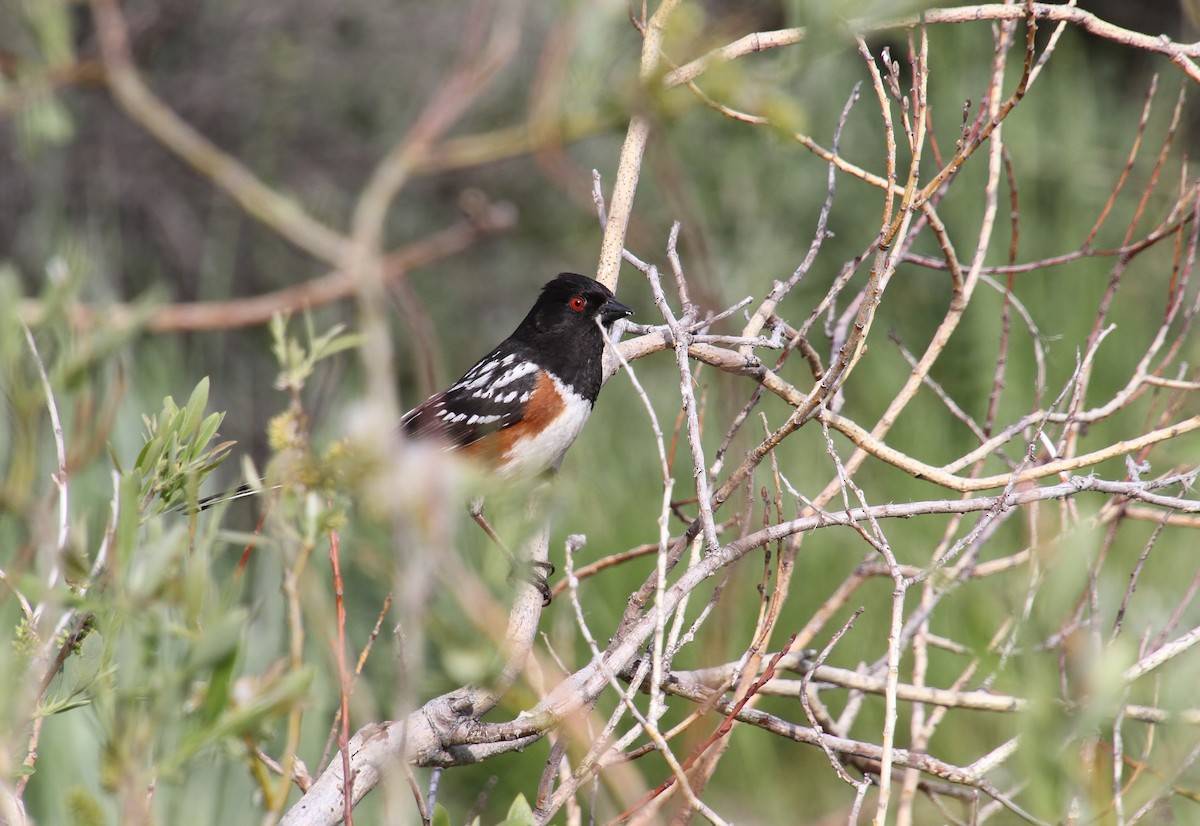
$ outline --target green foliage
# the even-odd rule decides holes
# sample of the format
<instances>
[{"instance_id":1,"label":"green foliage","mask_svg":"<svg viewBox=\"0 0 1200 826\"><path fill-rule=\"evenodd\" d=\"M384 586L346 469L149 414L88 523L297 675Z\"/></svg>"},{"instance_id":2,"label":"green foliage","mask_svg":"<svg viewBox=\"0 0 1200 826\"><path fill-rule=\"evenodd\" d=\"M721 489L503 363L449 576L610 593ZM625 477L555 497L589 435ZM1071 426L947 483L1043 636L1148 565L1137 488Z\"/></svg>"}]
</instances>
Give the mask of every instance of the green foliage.
<instances>
[{"instance_id":1,"label":"green foliage","mask_svg":"<svg viewBox=\"0 0 1200 826\"><path fill-rule=\"evenodd\" d=\"M533 810L523 795L519 794L513 801L508 810L506 818L500 822L499 826L533 826L535 822Z\"/></svg>"},{"instance_id":2,"label":"green foliage","mask_svg":"<svg viewBox=\"0 0 1200 826\"><path fill-rule=\"evenodd\" d=\"M452 826L452 821L449 812L441 803L435 805L431 820L433 826Z\"/></svg>"},{"instance_id":3,"label":"green foliage","mask_svg":"<svg viewBox=\"0 0 1200 826\"><path fill-rule=\"evenodd\" d=\"M108 819L99 800L86 789L77 786L68 790L66 806L68 821L72 826L106 826Z\"/></svg>"},{"instance_id":4,"label":"green foliage","mask_svg":"<svg viewBox=\"0 0 1200 826\"><path fill-rule=\"evenodd\" d=\"M75 467L68 478L73 513L99 517L101 531L89 542L78 515L70 521L71 534L83 555L67 580L44 586L21 574L19 558L0 556L0 567L10 588L0 600L0 612L10 624L10 644L0 649L0 669L6 681L4 743L9 747L26 741L33 720L42 719L43 751L50 756L21 771L31 780L26 798L47 822L95 823L107 821L106 802L116 798L144 800L146 782L159 787L153 803L167 821L178 822L195 768L217 758L235 763L245 758L248 742L273 741L309 696L316 671L302 662L248 653L249 632L257 620L249 605L241 603L246 584L219 551L225 543L218 520L195 510L201 484L232 452L233 442L219 439L224 413L208 411L210 382L201 378L182 406L168 395L155 415L143 415L142 443L132 463L123 468L119 457L129 453L120 435L96 429L83 441L74 438L80 424L68 422L67 449L111 439L108 451L85 454L113 481L112 494L87 486L89 467ZM46 348L56 404L61 410L93 395L98 366L118 353L129 332L74 339L66 333L63 315L70 299L49 306L38 336L58 345ZM27 391L10 379L8 393L28 392L31 430L45 414L46 398L35 376L21 370L31 357L27 347L4 346L4 374L29 384ZM333 335L310 336L308 350L289 349L299 359L289 363L297 392L317 362L348 346ZM40 521L55 510L35 508L19 514L9 509L0 513L0 530L23 529L29 537L47 534ZM40 621L14 609L13 584L29 594L23 604L42 603ZM41 428L43 442L29 450L30 460L54 462L48 428ZM307 532L313 538L332 521L318 509ZM68 794L55 794L63 770L79 778ZM64 752L53 745L66 737L85 747ZM51 640L44 637L57 617L62 630ZM240 785L249 794L249 772Z\"/></svg>"},{"instance_id":5,"label":"green foliage","mask_svg":"<svg viewBox=\"0 0 1200 826\"><path fill-rule=\"evenodd\" d=\"M89 703L92 689L104 666L104 641L101 634L93 629L94 617L88 616L77 631L70 636L82 639L72 645L60 671L49 683L44 701L37 711L38 716L46 716L61 713ZM65 644L69 641L65 636L60 644Z\"/></svg>"},{"instance_id":6,"label":"green foliage","mask_svg":"<svg viewBox=\"0 0 1200 826\"><path fill-rule=\"evenodd\" d=\"M270 329L273 352L281 370L275 382L277 388L297 395L312 374L315 367L318 363L340 352L358 346L362 336L355 334L344 334L345 325L338 324L320 335L315 332L311 314L305 314L304 341L292 337L287 333L288 317L277 313L272 318Z\"/></svg>"},{"instance_id":7,"label":"green foliage","mask_svg":"<svg viewBox=\"0 0 1200 826\"><path fill-rule=\"evenodd\" d=\"M205 477L214 470L227 458L234 442L228 441L211 444L225 415L221 413L204 414L208 399L209 381L207 377L199 382L184 407L180 408L171 396L164 398L162 411L158 415L142 417L146 427L145 444L135 460L131 472L137 480L142 507L153 513L187 504L196 504L198 490Z\"/></svg>"},{"instance_id":8,"label":"green foliage","mask_svg":"<svg viewBox=\"0 0 1200 826\"><path fill-rule=\"evenodd\" d=\"M71 24L70 5L64 0L20 0L19 6L25 22L38 49L40 58L50 65L67 65L74 59L74 43L75 33Z\"/></svg>"},{"instance_id":9,"label":"green foliage","mask_svg":"<svg viewBox=\"0 0 1200 826\"><path fill-rule=\"evenodd\" d=\"M0 73L0 106L10 98L27 93L32 99L17 112L18 134L23 154L35 158L46 150L68 145L75 136L75 116L67 104L56 95L46 93L38 88L43 82L41 74L70 66L75 59L75 33L72 26L70 5L62 0L22 0L15 4L28 42L37 55L35 68L18 72L14 78Z\"/></svg>"}]
</instances>

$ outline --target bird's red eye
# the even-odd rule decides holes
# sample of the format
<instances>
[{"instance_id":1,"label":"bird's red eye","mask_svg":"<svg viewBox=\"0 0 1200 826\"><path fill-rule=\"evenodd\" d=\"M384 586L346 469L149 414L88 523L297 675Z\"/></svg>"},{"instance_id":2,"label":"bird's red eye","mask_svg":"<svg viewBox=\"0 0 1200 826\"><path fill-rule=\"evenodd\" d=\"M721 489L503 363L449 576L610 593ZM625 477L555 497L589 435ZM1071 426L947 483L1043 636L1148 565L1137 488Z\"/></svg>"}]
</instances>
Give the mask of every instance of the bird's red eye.
<instances>
[{"instance_id":1,"label":"bird's red eye","mask_svg":"<svg viewBox=\"0 0 1200 826\"><path fill-rule=\"evenodd\" d=\"M570 309L576 312L580 312L585 308L586 302L584 298L580 296L574 296L567 302Z\"/></svg>"}]
</instances>

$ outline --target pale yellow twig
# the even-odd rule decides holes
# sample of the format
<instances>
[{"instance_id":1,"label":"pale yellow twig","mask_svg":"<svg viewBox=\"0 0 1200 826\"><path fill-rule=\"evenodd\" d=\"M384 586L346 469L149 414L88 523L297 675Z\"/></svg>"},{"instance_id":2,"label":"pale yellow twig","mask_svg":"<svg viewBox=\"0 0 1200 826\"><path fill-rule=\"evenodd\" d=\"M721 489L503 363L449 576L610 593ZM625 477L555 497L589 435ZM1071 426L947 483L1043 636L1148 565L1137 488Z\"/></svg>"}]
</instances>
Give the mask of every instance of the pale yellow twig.
<instances>
[{"instance_id":1,"label":"pale yellow twig","mask_svg":"<svg viewBox=\"0 0 1200 826\"><path fill-rule=\"evenodd\" d=\"M641 169L642 160L650 131L650 119L645 113L635 113L631 119L620 155L598 262L596 279L615 292L618 280L626 233ZM664 27L668 18L681 0L664 0L646 25L641 57L640 77L643 83L650 83L658 69Z\"/></svg>"}]
</instances>

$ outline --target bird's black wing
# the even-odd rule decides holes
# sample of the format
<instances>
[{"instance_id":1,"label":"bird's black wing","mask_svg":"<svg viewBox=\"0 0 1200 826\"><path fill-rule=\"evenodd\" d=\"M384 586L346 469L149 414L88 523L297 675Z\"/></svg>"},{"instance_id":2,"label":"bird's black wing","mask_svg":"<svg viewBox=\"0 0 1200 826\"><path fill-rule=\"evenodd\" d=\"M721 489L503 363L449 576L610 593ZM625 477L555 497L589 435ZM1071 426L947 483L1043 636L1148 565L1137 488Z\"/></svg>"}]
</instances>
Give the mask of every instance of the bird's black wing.
<instances>
[{"instance_id":1,"label":"bird's black wing","mask_svg":"<svg viewBox=\"0 0 1200 826\"><path fill-rule=\"evenodd\" d=\"M452 447L465 447L492 433L521 421L527 404L536 386L540 369L522 346L506 341L482 359L446 390L434 395L402 417L401 426L406 436L439 440Z\"/></svg>"}]
</instances>

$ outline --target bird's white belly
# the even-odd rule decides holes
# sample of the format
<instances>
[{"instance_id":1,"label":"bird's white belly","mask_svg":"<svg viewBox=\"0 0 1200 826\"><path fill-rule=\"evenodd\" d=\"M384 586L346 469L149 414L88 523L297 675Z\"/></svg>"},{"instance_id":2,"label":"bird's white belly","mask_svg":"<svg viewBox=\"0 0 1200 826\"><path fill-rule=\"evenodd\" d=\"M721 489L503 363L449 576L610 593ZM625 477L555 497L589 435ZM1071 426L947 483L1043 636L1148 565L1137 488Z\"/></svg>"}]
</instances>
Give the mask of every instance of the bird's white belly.
<instances>
[{"instance_id":1,"label":"bird's white belly","mask_svg":"<svg viewBox=\"0 0 1200 826\"><path fill-rule=\"evenodd\" d=\"M548 469L557 467L566 451L580 434L592 410L592 404L555 378L555 384L565 404L562 413L558 416L535 437L525 438L514 444L505 455L497 470L500 475L507 477L534 475Z\"/></svg>"}]
</instances>

